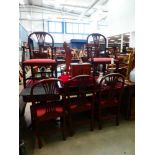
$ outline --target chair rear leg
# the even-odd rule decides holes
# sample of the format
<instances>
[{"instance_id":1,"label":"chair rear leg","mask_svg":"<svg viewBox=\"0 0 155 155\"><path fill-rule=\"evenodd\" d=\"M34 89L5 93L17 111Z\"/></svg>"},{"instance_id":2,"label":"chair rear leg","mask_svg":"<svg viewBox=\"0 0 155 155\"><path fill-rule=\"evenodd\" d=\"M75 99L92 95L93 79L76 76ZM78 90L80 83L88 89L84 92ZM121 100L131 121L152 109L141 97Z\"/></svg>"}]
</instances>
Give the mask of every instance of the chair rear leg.
<instances>
[{"instance_id":1,"label":"chair rear leg","mask_svg":"<svg viewBox=\"0 0 155 155\"><path fill-rule=\"evenodd\" d=\"M102 129L101 116L101 109L99 109L98 112L98 125L100 131Z\"/></svg>"},{"instance_id":2,"label":"chair rear leg","mask_svg":"<svg viewBox=\"0 0 155 155\"><path fill-rule=\"evenodd\" d=\"M74 135L74 131L73 127L72 118L71 114L69 114L69 130L70 136L73 136Z\"/></svg>"},{"instance_id":3,"label":"chair rear leg","mask_svg":"<svg viewBox=\"0 0 155 155\"><path fill-rule=\"evenodd\" d=\"M35 132L37 140L38 146L40 148L42 148L42 144L40 136L38 129L35 131Z\"/></svg>"},{"instance_id":4,"label":"chair rear leg","mask_svg":"<svg viewBox=\"0 0 155 155\"><path fill-rule=\"evenodd\" d=\"M66 117L64 115L63 118L61 125L62 132L63 140L66 140Z\"/></svg>"},{"instance_id":5,"label":"chair rear leg","mask_svg":"<svg viewBox=\"0 0 155 155\"><path fill-rule=\"evenodd\" d=\"M120 125L119 124L119 112L120 114L119 110L119 106L116 112L116 126Z\"/></svg>"},{"instance_id":6,"label":"chair rear leg","mask_svg":"<svg viewBox=\"0 0 155 155\"><path fill-rule=\"evenodd\" d=\"M91 114L91 123L90 126L91 124L90 129L92 132L94 129L94 111L92 111Z\"/></svg>"}]
</instances>

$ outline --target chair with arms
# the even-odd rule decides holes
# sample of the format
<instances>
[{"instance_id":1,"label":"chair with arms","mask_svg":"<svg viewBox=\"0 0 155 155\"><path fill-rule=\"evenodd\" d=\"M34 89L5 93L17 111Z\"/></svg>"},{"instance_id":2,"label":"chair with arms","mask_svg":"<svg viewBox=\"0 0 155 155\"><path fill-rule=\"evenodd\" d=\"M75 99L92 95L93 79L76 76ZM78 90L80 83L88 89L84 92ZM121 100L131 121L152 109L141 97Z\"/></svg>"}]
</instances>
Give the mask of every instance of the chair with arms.
<instances>
[{"instance_id":1,"label":"chair with arms","mask_svg":"<svg viewBox=\"0 0 155 155\"><path fill-rule=\"evenodd\" d=\"M113 119L113 117L116 121L116 125L119 125L119 115L120 111L121 97L124 86L124 76L118 73L110 73L112 74L108 74L102 78L99 84L99 93L97 98L98 98L96 102L97 112L97 117L99 125L99 129L103 128L102 127L101 119Z\"/></svg>"},{"instance_id":2,"label":"chair with arms","mask_svg":"<svg viewBox=\"0 0 155 155\"><path fill-rule=\"evenodd\" d=\"M60 93L58 85L59 80L55 78L50 78L48 79L44 79L39 81L32 86L31 91L32 100L32 104L30 108L31 110L31 114L32 126L36 135L38 142L39 148L43 147L42 146L42 144L40 136L40 125L44 125L42 123L53 119L56 120L59 116L60 118L61 128L64 141L66 138L66 117L64 104L60 98Z\"/></svg>"},{"instance_id":3,"label":"chair with arms","mask_svg":"<svg viewBox=\"0 0 155 155\"><path fill-rule=\"evenodd\" d=\"M105 74L106 68L106 64L110 64L112 60L112 58L109 58L107 51L106 45L107 43L106 37L104 35L97 33L93 33L89 35L88 34L86 48L87 56L87 60L91 62L93 66L93 75L95 76L99 66L102 64L103 66L102 65L102 70ZM116 63L116 71L117 73L118 65L118 61L116 60L114 60L114 63Z\"/></svg>"},{"instance_id":4,"label":"chair with arms","mask_svg":"<svg viewBox=\"0 0 155 155\"><path fill-rule=\"evenodd\" d=\"M37 79L41 79L46 78L46 74L48 74L49 77L53 77L53 70L55 73L55 77L57 77L57 63L55 58L56 52L54 46L54 41L53 36L46 32L32 32L28 37L28 48L26 48L23 45L22 65L23 75L23 81L24 87L25 89L27 80L31 79L33 80ZM27 77L25 69L29 66L31 71L31 76ZM29 51L29 59L26 59L25 57L26 53L26 49ZM47 69L51 70L47 72Z\"/></svg>"},{"instance_id":5,"label":"chair with arms","mask_svg":"<svg viewBox=\"0 0 155 155\"><path fill-rule=\"evenodd\" d=\"M95 88L96 86L94 77L93 77L89 75L79 75L74 77L64 84L64 98L65 104L67 108L69 117L69 122L71 135L73 135L76 123L84 123L89 121L90 123L90 129L93 130L94 128L94 111L95 93ZM77 115L80 117L83 112L88 112L89 117L88 115L87 119L82 119L82 121L76 120L74 119L76 114L80 114L81 115Z\"/></svg>"}]
</instances>

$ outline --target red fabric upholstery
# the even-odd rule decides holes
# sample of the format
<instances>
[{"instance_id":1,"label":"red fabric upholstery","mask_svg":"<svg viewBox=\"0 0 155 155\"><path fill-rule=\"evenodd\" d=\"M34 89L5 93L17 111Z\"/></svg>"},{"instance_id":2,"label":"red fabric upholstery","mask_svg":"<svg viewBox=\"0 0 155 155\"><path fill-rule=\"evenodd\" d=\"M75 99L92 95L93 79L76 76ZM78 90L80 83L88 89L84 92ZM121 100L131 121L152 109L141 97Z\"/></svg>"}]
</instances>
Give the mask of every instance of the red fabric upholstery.
<instances>
[{"instance_id":1,"label":"red fabric upholstery","mask_svg":"<svg viewBox=\"0 0 155 155\"><path fill-rule=\"evenodd\" d=\"M45 64L43 63L48 64L55 63L57 62L53 59L29 59L27 60L26 60L22 63L27 64L31 64L29 65L34 64Z\"/></svg>"},{"instance_id":2,"label":"red fabric upholstery","mask_svg":"<svg viewBox=\"0 0 155 155\"><path fill-rule=\"evenodd\" d=\"M118 100L109 100L111 99L107 100L104 99L103 102L101 99L100 104L102 107L106 107L111 106L109 107L114 106L116 106L114 105L118 106L117 103L118 105Z\"/></svg>"},{"instance_id":3,"label":"red fabric upholstery","mask_svg":"<svg viewBox=\"0 0 155 155\"><path fill-rule=\"evenodd\" d=\"M113 58L93 58L93 61L96 62L111 62L111 59Z\"/></svg>"},{"instance_id":4,"label":"red fabric upholstery","mask_svg":"<svg viewBox=\"0 0 155 155\"><path fill-rule=\"evenodd\" d=\"M69 75L62 75L57 78L62 81L64 83L65 83L72 77Z\"/></svg>"},{"instance_id":5,"label":"red fabric upholstery","mask_svg":"<svg viewBox=\"0 0 155 155\"><path fill-rule=\"evenodd\" d=\"M42 107L44 108L41 107L39 107L36 109L37 117L41 117L46 114L46 108ZM55 106L54 112L58 113L62 113L63 112L63 108L60 106L56 107Z\"/></svg>"},{"instance_id":6,"label":"red fabric upholstery","mask_svg":"<svg viewBox=\"0 0 155 155\"><path fill-rule=\"evenodd\" d=\"M71 103L70 106L69 106L72 111L78 112L85 111L91 109L91 103L84 103L82 106L78 107L77 103Z\"/></svg>"}]
</instances>

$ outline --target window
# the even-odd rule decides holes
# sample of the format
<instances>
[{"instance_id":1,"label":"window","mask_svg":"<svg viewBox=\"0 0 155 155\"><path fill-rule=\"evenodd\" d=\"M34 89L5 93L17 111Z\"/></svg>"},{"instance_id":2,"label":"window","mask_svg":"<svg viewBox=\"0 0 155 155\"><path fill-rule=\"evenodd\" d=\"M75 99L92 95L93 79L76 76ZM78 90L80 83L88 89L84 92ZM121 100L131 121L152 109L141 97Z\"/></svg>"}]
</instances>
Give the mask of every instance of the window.
<instances>
[{"instance_id":1,"label":"window","mask_svg":"<svg viewBox=\"0 0 155 155\"><path fill-rule=\"evenodd\" d=\"M89 24L84 23L80 24L82 23L72 23L66 22L65 25L66 23L65 28L66 26L65 33L68 34L66 33L71 34L79 34L84 35L85 34L89 34Z\"/></svg>"},{"instance_id":2,"label":"window","mask_svg":"<svg viewBox=\"0 0 155 155\"><path fill-rule=\"evenodd\" d=\"M63 26L62 22L59 22L49 21L48 27L48 31L51 33L63 33L63 27L62 24Z\"/></svg>"}]
</instances>

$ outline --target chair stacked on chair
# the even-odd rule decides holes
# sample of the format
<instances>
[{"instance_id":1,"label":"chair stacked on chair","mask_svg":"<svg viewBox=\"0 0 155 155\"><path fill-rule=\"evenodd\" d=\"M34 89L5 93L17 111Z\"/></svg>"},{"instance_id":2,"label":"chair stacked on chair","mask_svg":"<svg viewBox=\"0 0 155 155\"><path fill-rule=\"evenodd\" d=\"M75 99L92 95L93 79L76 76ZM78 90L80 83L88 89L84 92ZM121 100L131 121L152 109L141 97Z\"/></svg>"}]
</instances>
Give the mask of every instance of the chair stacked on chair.
<instances>
[{"instance_id":1,"label":"chair stacked on chair","mask_svg":"<svg viewBox=\"0 0 155 155\"><path fill-rule=\"evenodd\" d=\"M55 58L56 54L56 52L54 46L54 40L52 36L49 33L45 32L32 32L28 37L28 46L26 49L23 45L22 65L23 75L23 81L24 89L27 85L27 81L31 79L32 80L45 78L47 77L46 74L48 74L48 77L53 77L53 70L55 73L55 77L57 77L57 63ZM31 75L28 77L27 78L26 72L26 68L29 67L30 67ZM27 49L29 52L29 59L26 59L26 53ZM45 69L49 69L50 71L46 72L48 71Z\"/></svg>"},{"instance_id":2,"label":"chair stacked on chair","mask_svg":"<svg viewBox=\"0 0 155 155\"><path fill-rule=\"evenodd\" d=\"M86 48L87 56L87 60L92 63L93 67L93 73L94 77L96 75L98 70L100 70L101 71L101 69L99 69L100 65L102 64L102 72L104 72L105 74L106 68L106 64L110 64L112 58L109 58L108 55L106 46L107 42L106 37L104 35L97 33L93 33L89 35L88 34ZM116 72L117 71L118 65L118 64L117 60L113 60L115 61L113 62L117 64Z\"/></svg>"}]
</instances>

